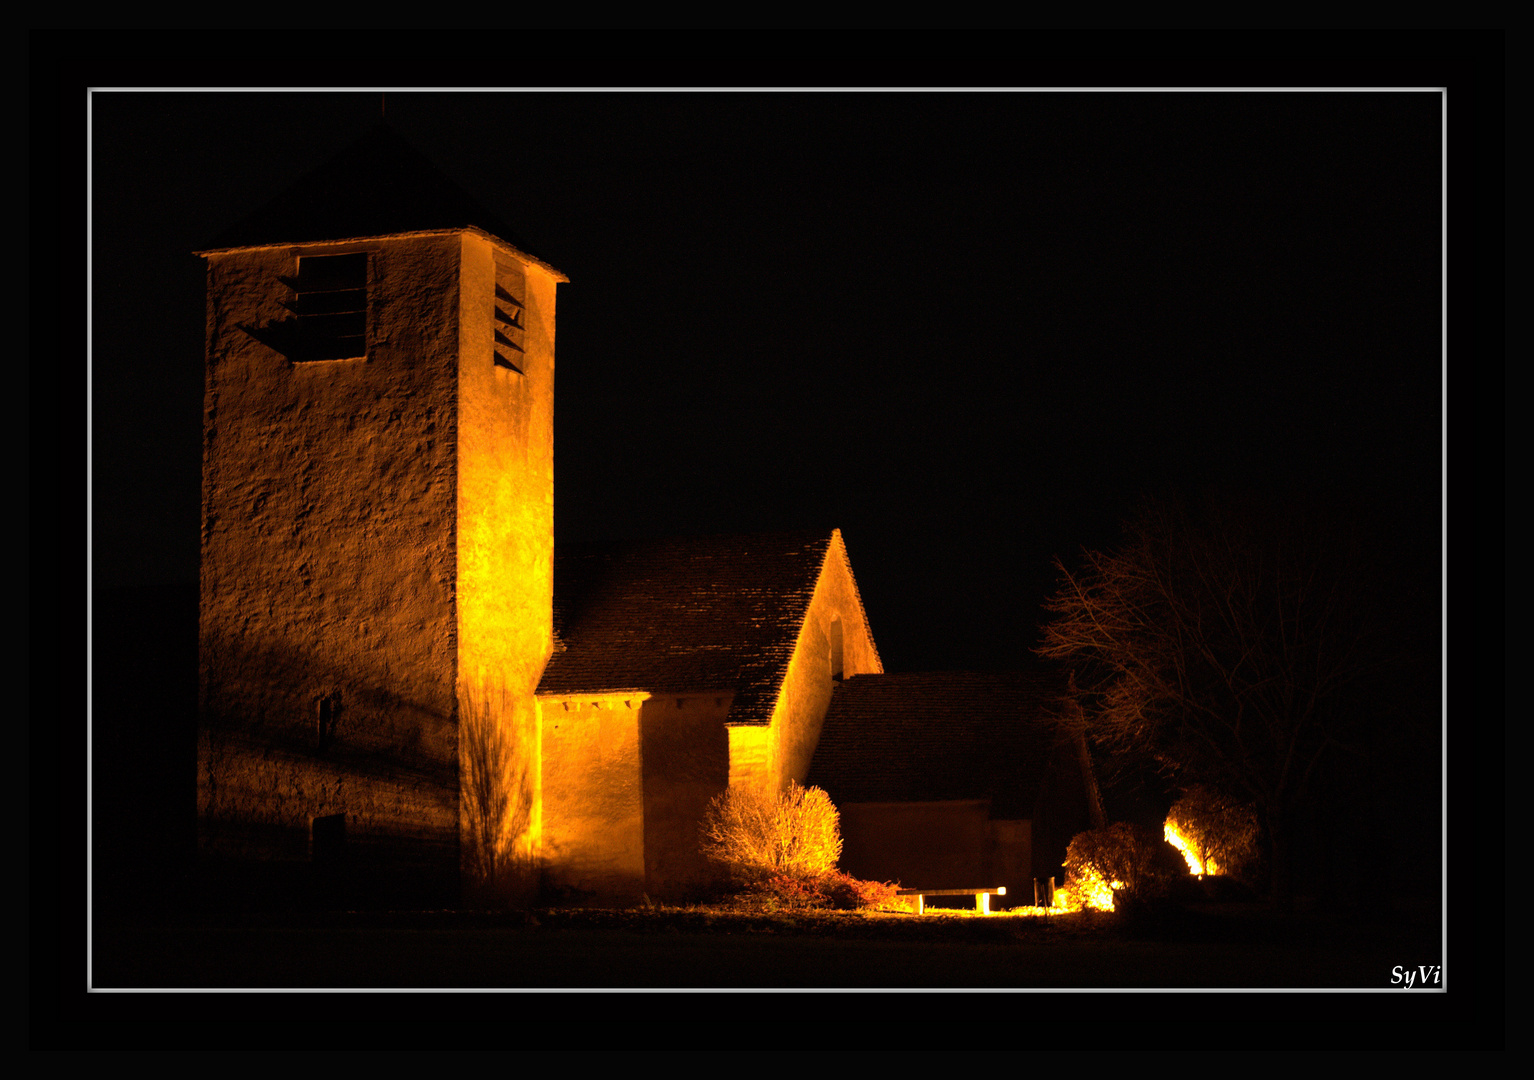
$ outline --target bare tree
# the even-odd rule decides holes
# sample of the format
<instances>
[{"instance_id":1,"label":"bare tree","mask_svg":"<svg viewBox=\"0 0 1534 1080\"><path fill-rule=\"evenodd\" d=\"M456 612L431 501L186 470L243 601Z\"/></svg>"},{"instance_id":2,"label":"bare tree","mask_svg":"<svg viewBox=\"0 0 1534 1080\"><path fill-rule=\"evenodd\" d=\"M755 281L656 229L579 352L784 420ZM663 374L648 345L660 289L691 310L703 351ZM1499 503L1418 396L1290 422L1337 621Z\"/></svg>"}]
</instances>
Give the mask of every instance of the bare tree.
<instances>
[{"instance_id":1,"label":"bare tree","mask_svg":"<svg viewBox=\"0 0 1534 1080\"><path fill-rule=\"evenodd\" d=\"M1344 701L1364 670L1364 638L1351 547L1340 531L1321 525L1310 513L1220 503L1196 518L1178 503L1148 502L1127 528L1127 540L1116 552L1086 551L1079 572L1055 561L1060 577L1038 655L1072 663L1088 729L1097 745L1113 754L1146 757L1183 783L1205 783L1260 808L1268 835L1274 894L1289 897L1287 831L1293 806L1324 756L1346 743L1355 712Z\"/></svg>"},{"instance_id":2,"label":"bare tree","mask_svg":"<svg viewBox=\"0 0 1534 1080\"><path fill-rule=\"evenodd\" d=\"M531 865L526 852L533 808L530 743L525 716L510 704L503 687L493 689L482 684L465 693L460 705L461 783L465 820L465 881L470 897L482 903L499 904L526 897L532 887Z\"/></svg>"}]
</instances>

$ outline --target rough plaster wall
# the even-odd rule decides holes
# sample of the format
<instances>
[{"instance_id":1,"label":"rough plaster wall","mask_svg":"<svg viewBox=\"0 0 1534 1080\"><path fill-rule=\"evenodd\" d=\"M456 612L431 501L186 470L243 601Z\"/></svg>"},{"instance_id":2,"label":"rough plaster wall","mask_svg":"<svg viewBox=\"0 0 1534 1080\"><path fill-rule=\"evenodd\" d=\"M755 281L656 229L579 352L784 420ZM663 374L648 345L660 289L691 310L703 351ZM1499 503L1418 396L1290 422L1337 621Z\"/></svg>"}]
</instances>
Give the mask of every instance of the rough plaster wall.
<instances>
[{"instance_id":1,"label":"rough plaster wall","mask_svg":"<svg viewBox=\"0 0 1534 1080\"><path fill-rule=\"evenodd\" d=\"M467 825L482 796L469 786L477 766L497 775L506 797L492 816L496 857L524 867L536 853L538 765L537 714L532 694L552 649L554 279L543 269L502 254L501 283L523 304L522 373L494 364L493 354L496 254L486 237L462 235L462 305L460 343L457 498L458 638L460 645L460 707L491 725L483 737L462 740L466 837L479 835Z\"/></svg>"},{"instance_id":2,"label":"rough plaster wall","mask_svg":"<svg viewBox=\"0 0 1534 1080\"><path fill-rule=\"evenodd\" d=\"M991 821L992 856L991 877L985 884L989 886L999 885L1007 889L1007 895L996 903L1000 906L1016 906L1031 905L1033 901L1032 880L1034 876L1031 845L1032 823L1028 819Z\"/></svg>"},{"instance_id":3,"label":"rough plaster wall","mask_svg":"<svg viewBox=\"0 0 1534 1080\"><path fill-rule=\"evenodd\" d=\"M541 844L547 882L554 892L575 899L633 898L645 891L644 810L640 734L641 695L632 697L567 701L539 699L542 731L543 779L542 783L543 821Z\"/></svg>"},{"instance_id":4,"label":"rough plaster wall","mask_svg":"<svg viewBox=\"0 0 1534 1080\"><path fill-rule=\"evenodd\" d=\"M802 784L807 776L834 687L831 663L833 618L841 622L843 677L883 671L863 612L840 535L831 545L770 724L775 781L781 791L792 781Z\"/></svg>"},{"instance_id":5,"label":"rough plaster wall","mask_svg":"<svg viewBox=\"0 0 1534 1080\"><path fill-rule=\"evenodd\" d=\"M700 825L711 800L725 791L729 780L729 748L724 721L733 697L727 694L656 697L644 703L640 716L644 802L644 842L646 891L652 898L686 899L689 891L713 879L715 872L700 853Z\"/></svg>"},{"instance_id":6,"label":"rough plaster wall","mask_svg":"<svg viewBox=\"0 0 1534 1080\"><path fill-rule=\"evenodd\" d=\"M436 237L237 251L208 256L208 345L205 410L200 677L202 713L198 776L200 834L203 847L247 857L302 857L313 817L344 812L352 851L389 837L419 848L423 858L457 858L457 752L455 704L455 429L458 237ZM295 365L242 330L287 319L281 277L296 274L297 255L369 250L368 358ZM323 747L318 740L316 701L327 694L340 697L334 738Z\"/></svg>"},{"instance_id":7,"label":"rough plaster wall","mask_svg":"<svg viewBox=\"0 0 1534 1080\"><path fill-rule=\"evenodd\" d=\"M772 763L771 727L760 724L731 724L726 726L729 760L729 788L767 790L776 784Z\"/></svg>"},{"instance_id":8,"label":"rough plaster wall","mask_svg":"<svg viewBox=\"0 0 1534 1080\"><path fill-rule=\"evenodd\" d=\"M841 869L854 876L878 881L894 880L909 888L956 888L989 887L997 883L988 880L993 874L988 804L984 800L924 803L853 803L840 807L843 842Z\"/></svg>"}]
</instances>

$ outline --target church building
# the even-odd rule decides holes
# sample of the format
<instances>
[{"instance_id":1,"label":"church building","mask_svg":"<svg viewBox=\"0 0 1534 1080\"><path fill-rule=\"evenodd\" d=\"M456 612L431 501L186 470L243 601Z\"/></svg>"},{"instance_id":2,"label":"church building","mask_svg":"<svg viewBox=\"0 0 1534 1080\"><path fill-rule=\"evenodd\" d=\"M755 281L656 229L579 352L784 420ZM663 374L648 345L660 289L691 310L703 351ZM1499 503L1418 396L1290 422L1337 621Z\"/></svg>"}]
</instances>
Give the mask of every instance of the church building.
<instances>
[{"instance_id":1,"label":"church building","mask_svg":"<svg viewBox=\"0 0 1534 1080\"><path fill-rule=\"evenodd\" d=\"M846 688L872 686L883 670L839 531L648 541L554 548L553 411L558 270L534 256L386 128L380 128L201 252L207 271L198 761L199 848L205 859L232 865L303 866L325 873L461 880L469 899L682 899L710 878L698 849L698 824L711 798L732 787L777 790L813 777L823 726ZM1010 864L1037 862L1012 831L981 828L973 860L951 874L987 875L999 841ZM862 785L844 739L874 714L853 704L845 713L835 782L890 798L888 785ZM991 805L959 783L910 795ZM1041 763L1054 752L1035 715L1029 752ZM1034 797L1010 792L1009 814L1031 813ZM887 745L870 762L901 754Z\"/></svg>"}]
</instances>

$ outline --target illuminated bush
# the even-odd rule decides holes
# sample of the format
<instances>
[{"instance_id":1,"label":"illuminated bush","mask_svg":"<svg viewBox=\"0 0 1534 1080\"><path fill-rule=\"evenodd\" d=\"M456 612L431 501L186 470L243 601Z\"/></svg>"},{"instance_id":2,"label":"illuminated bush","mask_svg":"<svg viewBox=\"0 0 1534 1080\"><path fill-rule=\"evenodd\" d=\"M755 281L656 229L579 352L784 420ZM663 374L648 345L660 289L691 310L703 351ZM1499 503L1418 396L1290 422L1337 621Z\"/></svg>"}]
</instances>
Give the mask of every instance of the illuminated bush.
<instances>
[{"instance_id":1,"label":"illuminated bush","mask_svg":"<svg viewBox=\"0 0 1534 1080\"><path fill-rule=\"evenodd\" d=\"M812 877L783 874L773 874L754 882L738 898L751 907L766 910L834 909L839 910L854 910L892 906L895 900L898 884L867 881L835 871Z\"/></svg>"},{"instance_id":2,"label":"illuminated bush","mask_svg":"<svg viewBox=\"0 0 1534 1080\"><path fill-rule=\"evenodd\" d=\"M1162 854L1163 842L1148 830L1125 823L1115 823L1107 827L1078 834L1068 845L1066 863L1067 879L1066 888L1075 905L1112 911L1118 897L1145 898L1160 890L1166 880Z\"/></svg>"},{"instance_id":3,"label":"illuminated bush","mask_svg":"<svg viewBox=\"0 0 1534 1080\"><path fill-rule=\"evenodd\" d=\"M1165 823L1165 839L1183 853L1191 872L1201 876L1205 874L1238 876L1255 861L1257 854L1258 820L1253 808L1203 787L1190 788L1171 809Z\"/></svg>"},{"instance_id":4,"label":"illuminated bush","mask_svg":"<svg viewBox=\"0 0 1534 1080\"><path fill-rule=\"evenodd\" d=\"M702 853L727 868L738 881L758 881L778 874L796 878L817 878L834 871L841 852L838 811L824 791L792 783L782 795L733 788L713 800L702 824Z\"/></svg>"}]
</instances>

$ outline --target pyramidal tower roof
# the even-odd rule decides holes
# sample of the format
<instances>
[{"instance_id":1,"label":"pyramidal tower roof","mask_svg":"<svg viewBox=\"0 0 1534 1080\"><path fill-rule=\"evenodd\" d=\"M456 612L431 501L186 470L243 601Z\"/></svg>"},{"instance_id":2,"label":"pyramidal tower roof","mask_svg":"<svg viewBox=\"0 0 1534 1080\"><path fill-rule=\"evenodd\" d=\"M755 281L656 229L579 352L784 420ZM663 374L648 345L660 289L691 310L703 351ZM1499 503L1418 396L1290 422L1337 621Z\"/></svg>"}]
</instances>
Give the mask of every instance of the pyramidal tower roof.
<instances>
[{"instance_id":1,"label":"pyramidal tower roof","mask_svg":"<svg viewBox=\"0 0 1534 1080\"><path fill-rule=\"evenodd\" d=\"M531 257L503 221L442 173L437 167L389 126L381 123L294 183L291 187L219 235L205 250L333 241L450 229L476 229Z\"/></svg>"}]
</instances>

